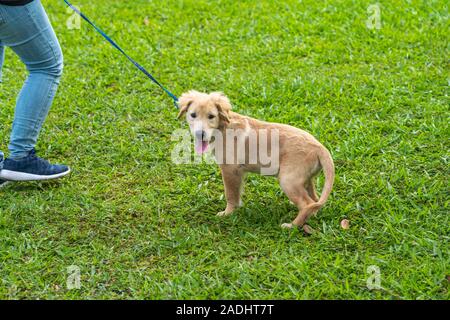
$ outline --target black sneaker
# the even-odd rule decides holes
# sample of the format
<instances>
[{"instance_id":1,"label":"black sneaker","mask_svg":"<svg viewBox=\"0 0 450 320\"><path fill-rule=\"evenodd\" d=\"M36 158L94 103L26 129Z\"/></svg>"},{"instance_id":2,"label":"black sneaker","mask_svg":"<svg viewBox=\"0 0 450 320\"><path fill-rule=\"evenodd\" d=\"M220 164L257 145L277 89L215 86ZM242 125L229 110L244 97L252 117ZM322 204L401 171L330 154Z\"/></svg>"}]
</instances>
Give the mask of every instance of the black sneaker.
<instances>
[{"instance_id":1,"label":"black sneaker","mask_svg":"<svg viewBox=\"0 0 450 320\"><path fill-rule=\"evenodd\" d=\"M36 156L34 149L29 152L27 157L17 160L5 159L3 163L3 167L0 171L0 181L4 180L11 181L33 181L57 179L62 177L70 173L70 168L63 165L52 165L47 161Z\"/></svg>"}]
</instances>

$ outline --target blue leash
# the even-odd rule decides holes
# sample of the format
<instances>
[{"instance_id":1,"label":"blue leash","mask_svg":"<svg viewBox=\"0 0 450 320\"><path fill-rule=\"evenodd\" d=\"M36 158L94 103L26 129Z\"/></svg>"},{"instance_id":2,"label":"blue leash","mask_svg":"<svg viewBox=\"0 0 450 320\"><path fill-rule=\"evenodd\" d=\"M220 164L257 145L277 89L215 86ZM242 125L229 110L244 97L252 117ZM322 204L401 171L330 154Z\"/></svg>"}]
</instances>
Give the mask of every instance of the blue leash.
<instances>
[{"instance_id":1,"label":"blue leash","mask_svg":"<svg viewBox=\"0 0 450 320\"><path fill-rule=\"evenodd\" d=\"M146 69L133 59L114 41L98 27L86 16L79 10L71 4L68 0L63 1L74 11L81 17L86 21L112 45L118 50L130 61L142 72L163 90L167 95L173 99L174 104L177 109L178 107L178 98L171 92L167 89L149 73Z\"/></svg>"}]
</instances>

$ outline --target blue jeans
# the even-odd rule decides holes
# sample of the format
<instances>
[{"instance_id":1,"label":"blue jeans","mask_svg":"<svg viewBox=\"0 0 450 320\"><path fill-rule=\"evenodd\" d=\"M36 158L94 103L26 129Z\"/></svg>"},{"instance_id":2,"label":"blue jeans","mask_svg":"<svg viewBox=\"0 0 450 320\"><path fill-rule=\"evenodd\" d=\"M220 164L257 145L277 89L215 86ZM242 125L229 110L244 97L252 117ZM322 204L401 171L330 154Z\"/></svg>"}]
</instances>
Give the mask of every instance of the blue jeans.
<instances>
[{"instance_id":1,"label":"blue jeans","mask_svg":"<svg viewBox=\"0 0 450 320\"><path fill-rule=\"evenodd\" d=\"M0 5L0 83L1 81L1 72L4 59L4 47L9 47L20 57L21 61L25 64L29 74L17 99L14 120L8 148L10 152L10 159L19 159L26 156L35 147L39 133L50 108L57 89L63 68L63 55L58 41L40 0L36 0L24 6L12 6ZM3 154L0 150L0 163L3 158Z\"/></svg>"}]
</instances>

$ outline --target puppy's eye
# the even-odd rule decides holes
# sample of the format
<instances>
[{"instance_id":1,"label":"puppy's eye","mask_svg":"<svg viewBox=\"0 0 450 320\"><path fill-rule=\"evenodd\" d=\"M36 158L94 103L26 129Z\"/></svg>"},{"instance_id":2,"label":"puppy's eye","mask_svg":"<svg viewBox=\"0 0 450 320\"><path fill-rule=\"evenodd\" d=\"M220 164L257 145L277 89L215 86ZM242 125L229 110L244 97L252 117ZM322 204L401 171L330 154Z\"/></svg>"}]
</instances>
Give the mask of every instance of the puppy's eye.
<instances>
[{"instance_id":1,"label":"puppy's eye","mask_svg":"<svg viewBox=\"0 0 450 320\"><path fill-rule=\"evenodd\" d=\"M216 116L212 114L210 114L209 116L208 114L208 119L210 119L210 120L215 118Z\"/></svg>"},{"instance_id":2,"label":"puppy's eye","mask_svg":"<svg viewBox=\"0 0 450 320\"><path fill-rule=\"evenodd\" d=\"M195 113L191 113L191 117L194 118L198 117L197 116L197 114Z\"/></svg>"}]
</instances>

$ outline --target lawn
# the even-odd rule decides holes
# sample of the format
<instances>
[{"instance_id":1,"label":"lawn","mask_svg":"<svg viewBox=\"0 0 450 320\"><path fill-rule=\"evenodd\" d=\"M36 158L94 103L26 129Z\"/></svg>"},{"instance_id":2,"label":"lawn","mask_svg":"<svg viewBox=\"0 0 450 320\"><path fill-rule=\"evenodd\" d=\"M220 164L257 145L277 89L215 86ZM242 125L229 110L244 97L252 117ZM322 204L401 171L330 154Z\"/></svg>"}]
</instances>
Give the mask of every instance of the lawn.
<instances>
[{"instance_id":1,"label":"lawn","mask_svg":"<svg viewBox=\"0 0 450 320\"><path fill-rule=\"evenodd\" d=\"M279 228L281 223L291 221L298 212L281 191L275 179L253 175L248 177L244 198L245 206L226 219L214 215L226 207L219 167L211 164L174 165L170 156L176 142L171 140L172 132L187 125L176 119L177 111L164 93L107 43L84 21L79 29L69 29L65 23L71 16L63 1L44 0L44 4L65 54L65 69L58 94L37 146L39 155L73 167L71 177L52 183L17 183L0 190L0 298L9 299L327 299L449 299L450 249L449 192L449 7L447 1L379 1L380 27L365 23L374 13L371 1L229 1L143 1L73 1L176 95L191 89L226 92L237 112L265 120L290 124L311 132L331 151L336 165L336 180L330 201L310 223L318 232L312 236ZM17 57L8 48L0 92L0 147L6 152L16 98L27 72ZM80 288L67 287L75 274L80 270ZM351 220L348 231L339 226L343 218Z\"/></svg>"}]
</instances>

